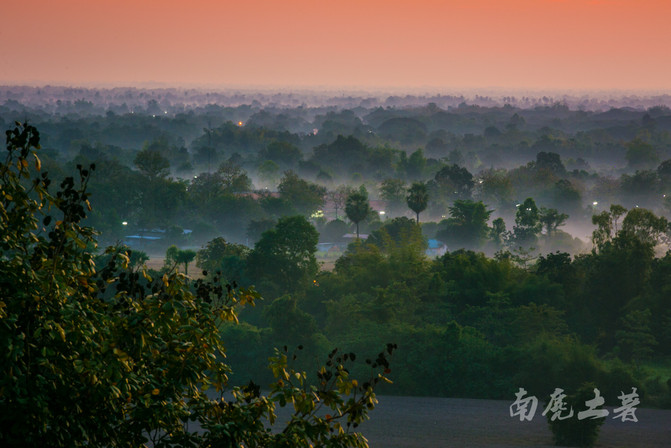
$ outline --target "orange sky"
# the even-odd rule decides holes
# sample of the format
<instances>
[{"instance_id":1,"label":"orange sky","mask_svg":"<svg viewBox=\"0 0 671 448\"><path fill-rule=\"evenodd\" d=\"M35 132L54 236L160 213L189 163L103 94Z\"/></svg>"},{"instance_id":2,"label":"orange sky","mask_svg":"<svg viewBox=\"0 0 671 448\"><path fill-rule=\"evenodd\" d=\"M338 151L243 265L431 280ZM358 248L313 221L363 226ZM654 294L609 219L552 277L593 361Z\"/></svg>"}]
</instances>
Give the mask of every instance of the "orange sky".
<instances>
[{"instance_id":1,"label":"orange sky","mask_svg":"<svg viewBox=\"0 0 671 448\"><path fill-rule=\"evenodd\" d=\"M152 82L228 86L458 88L599 89L671 89L671 0L237 0L25 0L4 2L0 8L0 84L17 83L86 84L99 83L123 85Z\"/></svg>"}]
</instances>

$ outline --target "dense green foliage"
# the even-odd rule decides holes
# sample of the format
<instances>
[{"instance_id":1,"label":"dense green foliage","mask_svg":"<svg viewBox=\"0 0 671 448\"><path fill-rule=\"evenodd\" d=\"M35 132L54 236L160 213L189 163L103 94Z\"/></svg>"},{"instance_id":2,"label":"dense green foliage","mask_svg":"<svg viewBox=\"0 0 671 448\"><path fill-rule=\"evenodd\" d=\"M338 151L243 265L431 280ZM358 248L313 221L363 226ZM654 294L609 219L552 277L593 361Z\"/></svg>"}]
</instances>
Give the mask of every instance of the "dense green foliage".
<instances>
[{"instance_id":1,"label":"dense green foliage","mask_svg":"<svg viewBox=\"0 0 671 448\"><path fill-rule=\"evenodd\" d=\"M419 395L509 398L520 384L541 398L559 386L574 392L585 382L597 384L608 402L616 403L618 391L635 386L645 393L647 384L650 388L646 403L663 405L670 395L665 380L653 376L639 365L669 354L668 297L658 291L667 291L669 254L656 259L650 234L634 234L627 225L593 252L575 257L558 252L530 260L518 260L519 256L502 251L494 259L473 251L457 250L431 260L424 255L426 244L419 225L408 218L397 218L385 223L364 241L353 242L331 270L317 273L312 286L283 290L277 301L259 305L264 315L253 320L254 325L234 329L241 343L234 351L241 358L245 352L262 353L275 341L293 344L303 335L312 355L317 356L331 343L355 351L365 350L388 339L398 341L394 393ZM251 376L257 367L253 358L240 363ZM277 318L279 308L294 317ZM635 219L640 213L634 210L627 215ZM645 219L634 227L641 229ZM253 273L248 281L255 282Z\"/></svg>"},{"instance_id":2,"label":"dense green foliage","mask_svg":"<svg viewBox=\"0 0 671 448\"><path fill-rule=\"evenodd\" d=\"M97 229L103 242L123 241L156 256L175 243L179 250L199 250L195 262L208 273L203 278L246 287L255 285L266 299L240 312L242 324L220 324L235 381L271 384L275 378L263 369L275 346L304 346L296 365L307 370L337 346L348 352L369 353L388 341L398 342L391 393L511 399L520 385L542 398L559 386L574 394L584 382L593 382L612 406L621 390L638 387L645 405L670 405L668 368L649 371L647 365L668 366L671 343L671 260L667 217L671 208L671 113L667 107L573 110L549 100L509 99L511 105L496 106L481 97L479 106L466 104L463 98L434 97L435 103L402 107L404 99L391 97L380 107L356 103L349 109L333 106L281 107L238 101L232 107L214 104L183 110L175 97L160 104L129 95L135 111L115 106L93 113L80 102L30 108L12 100L0 106L0 124L27 115L43 129L42 165L53 180L80 176L76 166L95 162L98 175L85 177L93 208L83 223ZM367 194L364 219L346 212L346 199L362 185ZM409 185L426 184L426 204L420 200L422 219L406 200ZM345 236L357 227L370 238L347 245ZM431 257L426 257L427 238L448 244ZM161 234L157 243L128 237ZM352 374L364 373L365 367L352 367ZM107 263L114 254L109 254L95 263ZM164 273L149 272L156 282ZM193 292L193 281L182 287Z\"/></svg>"},{"instance_id":3,"label":"dense green foliage","mask_svg":"<svg viewBox=\"0 0 671 448\"><path fill-rule=\"evenodd\" d=\"M117 447L140 446L149 441L156 447L351 447L367 447L365 439L353 430L375 405L374 387L385 380L394 346L390 344L369 367L369 381L357 381L349 372L356 355L333 350L325 357L328 362L313 375L295 369L287 349L274 351L269 359L273 378L267 396L252 381L243 387L232 387L228 378L232 369L226 361L220 327L237 320L238 308L260 299L254 289L233 287L215 278L191 282L188 277L171 270L152 279L143 268L131 269L128 250L110 247L106 256L94 260L95 231L80 224L89 206L87 187L94 168L78 168L80 179L66 178L55 193L34 149L39 147L39 135L33 126L19 125L7 133L7 154L0 168L0 245L0 425L0 445L4 447ZM315 235L305 244L316 245L316 232L304 219L279 221L277 235L266 233L264 237L281 245L284 227L308 227ZM306 317L286 303L276 302L277 311L266 308L273 327L283 326L284 308ZM169 250L173 263L186 263L196 254L173 247ZM292 406L291 417L278 429L274 428L277 407ZM208 257L200 256L201 263L207 263L217 253L231 253L213 244Z\"/></svg>"}]
</instances>

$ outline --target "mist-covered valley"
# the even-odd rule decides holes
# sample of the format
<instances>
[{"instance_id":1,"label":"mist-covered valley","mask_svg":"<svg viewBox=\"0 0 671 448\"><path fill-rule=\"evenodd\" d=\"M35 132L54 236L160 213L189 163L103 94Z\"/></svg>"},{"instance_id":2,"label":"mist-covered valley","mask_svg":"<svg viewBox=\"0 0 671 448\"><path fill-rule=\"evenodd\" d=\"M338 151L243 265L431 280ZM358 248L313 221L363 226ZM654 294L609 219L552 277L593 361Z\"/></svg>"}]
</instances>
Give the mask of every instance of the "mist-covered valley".
<instances>
[{"instance_id":1,"label":"mist-covered valley","mask_svg":"<svg viewBox=\"0 0 671 448\"><path fill-rule=\"evenodd\" d=\"M638 94L470 95L222 91L187 89L0 87L0 126L7 130L7 157L2 166L3 204L0 322L30 321L40 308L49 310L44 325L48 346L63 344L73 356L52 361L96 390L95 401L79 390L71 392L84 407L77 419L118 408L129 412L180 401L167 384L180 394L202 371L217 372L226 394L213 401L198 392L194 397L210 413L199 415L193 407L171 420L173 429L195 439L210 436L184 430L182 419L210 422L263 424L276 406L289 407L321 428L337 428L336 418L314 411L324 402L358 425L375 403L374 394L512 400L522 389L543 401L560 386L574 406L582 406L597 387L611 410L629 392L646 407L671 407L670 217L671 205L671 96ZM3 326L9 360L27 336ZM108 361L90 366L81 360L86 349ZM137 442L147 435L131 429L114 432ZM65 313L70 326L54 327L52 317ZM148 424L158 442L165 426ZM120 380L142 369L144 380ZM6 440L17 440L27 431L18 428ZM259 388L270 388L270 402L261 396ZM233 417L220 409L241 411L243 417ZM91 314L106 324L88 325ZM338 402L334 396L358 400ZM92 422L87 433L98 434Z\"/></svg>"},{"instance_id":2,"label":"mist-covered valley","mask_svg":"<svg viewBox=\"0 0 671 448\"><path fill-rule=\"evenodd\" d=\"M426 236L431 239L442 233L450 250L465 247L493 253L504 246L493 244L484 227L480 236L461 241L458 232L448 232L454 200L484 203L488 230L496 218L503 218L506 233L513 230L518 206L529 197L539 209L556 210L561 222L545 214L546 223L533 245L539 251L569 250L572 254L591 250L592 216L608 210L611 204L649 209L659 216L668 216L670 203L665 196L671 181L670 96L609 94L540 96L488 95L386 95L379 93L273 92L116 88L0 87L0 122L5 128L16 120L27 120L41 129L46 163L54 173L71 173L76 164L96 163L99 171L90 184L97 210L91 221L108 243L118 240L132 229L178 227L191 230L191 245L198 246L217 236L252 246L261 233L253 229L295 212L307 216L323 233L339 207L339 218L343 218L342 190L364 187L376 210L362 224L366 234L396 216L415 216L406 204L406 191L414 181L428 186L428 204L422 216ZM147 179L164 183L149 195ZM157 157L143 163L145 155ZM285 177L290 171L298 177Z\"/></svg>"}]
</instances>

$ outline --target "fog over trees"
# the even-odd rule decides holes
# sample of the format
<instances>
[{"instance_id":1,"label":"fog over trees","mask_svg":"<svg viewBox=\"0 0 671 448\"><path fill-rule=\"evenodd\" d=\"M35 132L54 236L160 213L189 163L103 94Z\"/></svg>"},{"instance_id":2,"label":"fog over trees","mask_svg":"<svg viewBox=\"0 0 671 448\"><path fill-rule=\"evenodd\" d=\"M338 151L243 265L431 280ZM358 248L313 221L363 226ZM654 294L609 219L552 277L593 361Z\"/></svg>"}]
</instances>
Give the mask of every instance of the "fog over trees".
<instances>
[{"instance_id":1,"label":"fog over trees","mask_svg":"<svg viewBox=\"0 0 671 448\"><path fill-rule=\"evenodd\" d=\"M347 368L354 378L368 377L372 364L395 384L379 383L378 391L392 394L511 399L520 386L541 397L559 386L576 393L588 384L597 384L608 404L617 404L618 393L637 387L647 406L671 406L671 311L671 251L671 97L618 95L415 95L225 92L171 89L87 89L52 87L0 87L0 125L5 129L39 130L39 145L8 132L8 153L26 150L3 169L3 213L18 213L16 201L37 201L44 183L22 196L8 191L24 191L32 178L44 172L63 192L50 200L59 211L70 203L78 218L46 220L38 206L27 211L44 234L33 246L27 228L16 234L20 219L3 221L4 253L0 267L8 276L21 251L36 251L33 258L21 258L35 275L25 288L37 288L40 261L69 256L67 272L88 282L113 280L122 289L99 296L107 300L124 296L137 312L153 289L198 302L204 312L211 312L210 293L233 299L248 290L256 307L237 307L221 321L205 320L206 338L222 337L233 372L224 372L238 384L254 383L238 392L241 402L260 399L252 385L280 387L266 366L269 356L282 376L287 353L301 347L294 371L312 370L315 359L331 359L330 368L355 359L351 352L374 358ZM125 318L101 308L90 310L113 328L121 345ZM7 315L24 313L0 297L0 330L14 338ZM350 380L343 393L360 389L369 400L370 389ZM165 262L145 269L145 281L140 279L143 263L158 258ZM56 237L68 242L67 250L53 252ZM122 277L116 271L122 263L135 270ZM8 174L17 167L21 171L34 170L25 178ZM335 346L348 358L327 358ZM197 357L192 362L206 370L213 366ZM323 375L304 384L331 383ZM82 294L98 296L79 281ZM180 378L176 387L191 387L188 379ZM127 440L138 441L140 436L130 430ZM7 242L20 233L16 248ZM391 372L386 357L394 350ZM156 310L141 309L154 320ZM130 387L129 393L154 393ZM381 346L387 355L374 359ZM108 412L82 401L98 413ZM135 348L145 356L153 349ZM79 255L91 262L81 266Z\"/></svg>"}]
</instances>

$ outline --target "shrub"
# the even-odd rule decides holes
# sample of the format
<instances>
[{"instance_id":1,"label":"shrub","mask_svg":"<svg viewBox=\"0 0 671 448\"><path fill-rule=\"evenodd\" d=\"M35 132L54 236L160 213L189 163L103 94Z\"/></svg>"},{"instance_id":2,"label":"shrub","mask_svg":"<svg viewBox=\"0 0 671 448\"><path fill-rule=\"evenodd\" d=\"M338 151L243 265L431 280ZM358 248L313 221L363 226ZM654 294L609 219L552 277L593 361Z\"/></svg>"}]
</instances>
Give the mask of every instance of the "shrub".
<instances>
[{"instance_id":1,"label":"shrub","mask_svg":"<svg viewBox=\"0 0 671 448\"><path fill-rule=\"evenodd\" d=\"M574 415L567 419L552 418L552 411L546 414L555 444L559 446L584 447L592 447L597 441L601 425L605 422L605 418L587 418L580 420L577 416L579 411L585 409L585 402L595 398L595 385L592 383L585 383L575 392L567 395L564 401L566 405L567 410L573 409Z\"/></svg>"}]
</instances>

